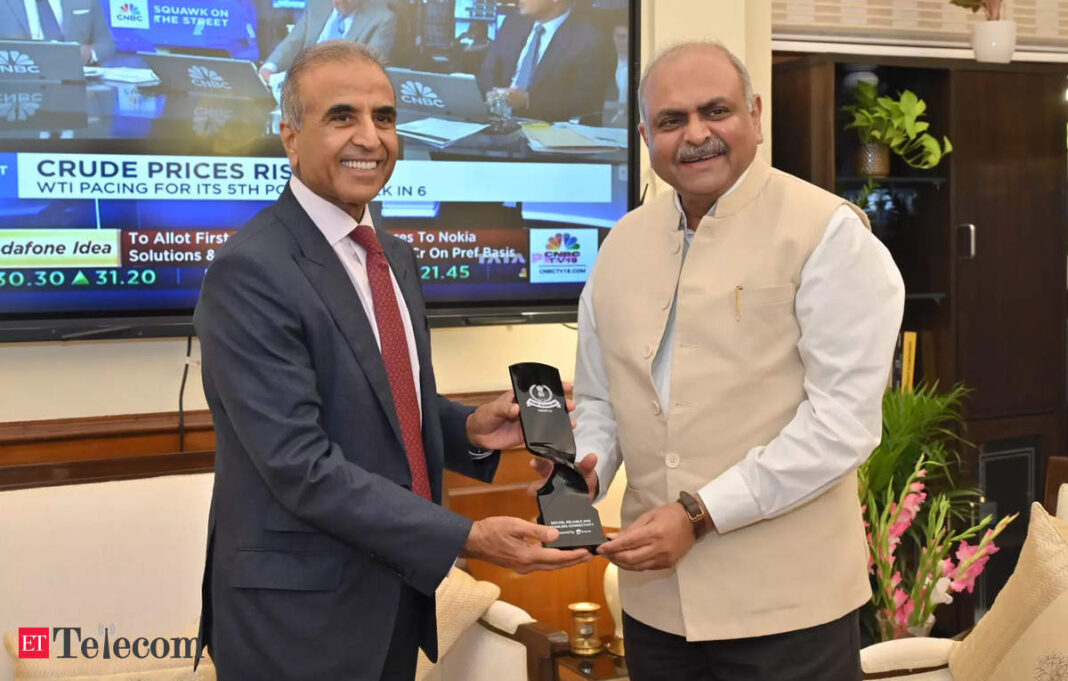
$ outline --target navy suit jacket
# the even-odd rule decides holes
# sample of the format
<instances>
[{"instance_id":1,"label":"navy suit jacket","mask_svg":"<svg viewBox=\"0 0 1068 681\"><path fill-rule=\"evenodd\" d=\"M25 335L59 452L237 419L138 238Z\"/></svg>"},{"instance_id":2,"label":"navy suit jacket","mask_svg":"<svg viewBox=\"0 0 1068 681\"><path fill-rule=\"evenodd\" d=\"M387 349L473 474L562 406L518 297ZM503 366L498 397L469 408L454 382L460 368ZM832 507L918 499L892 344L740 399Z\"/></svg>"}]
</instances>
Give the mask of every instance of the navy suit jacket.
<instances>
[{"instance_id":1,"label":"navy suit jacket","mask_svg":"<svg viewBox=\"0 0 1068 681\"><path fill-rule=\"evenodd\" d=\"M331 0L308 0L306 7L290 33L275 48L264 62L276 64L279 72L287 71L299 53L304 49L316 44L319 36L334 10ZM397 27L397 19L393 12L384 6L370 5L356 12L343 39L369 45L377 49L388 59L392 53L396 39Z\"/></svg>"},{"instance_id":2,"label":"navy suit jacket","mask_svg":"<svg viewBox=\"0 0 1068 681\"><path fill-rule=\"evenodd\" d=\"M595 115L595 123L602 111L608 90L613 81L616 58L614 48L607 36L573 11L558 29L535 69L529 90L530 109L517 111L516 115L550 121L565 121L573 117ZM494 87L510 87L519 59L535 22L529 16L513 15L505 20L496 39L489 47L478 76L479 85L484 94Z\"/></svg>"},{"instance_id":3,"label":"navy suit jacket","mask_svg":"<svg viewBox=\"0 0 1068 681\"><path fill-rule=\"evenodd\" d=\"M61 4L63 11L62 29L66 40L90 46L96 53L98 62L104 62L115 53L114 39L100 0L62 0ZM0 0L0 38L5 39L28 40L32 38L23 0Z\"/></svg>"},{"instance_id":4,"label":"navy suit jacket","mask_svg":"<svg viewBox=\"0 0 1068 681\"><path fill-rule=\"evenodd\" d=\"M466 541L472 522L440 506L444 467L483 480L492 480L500 454L473 461L464 430L471 409L438 396L431 364L429 333L414 254L406 243L380 231L379 235L411 315L420 365L423 436L433 501L414 495L386 371L368 319L346 271L329 244L287 187L277 202L263 210L229 240L209 267L194 319L202 350L204 387L217 433L216 467L204 583L201 639L208 645L222 680L378 679L389 644L403 585L416 593L421 645L431 659L437 658L434 593Z\"/></svg>"}]
</instances>

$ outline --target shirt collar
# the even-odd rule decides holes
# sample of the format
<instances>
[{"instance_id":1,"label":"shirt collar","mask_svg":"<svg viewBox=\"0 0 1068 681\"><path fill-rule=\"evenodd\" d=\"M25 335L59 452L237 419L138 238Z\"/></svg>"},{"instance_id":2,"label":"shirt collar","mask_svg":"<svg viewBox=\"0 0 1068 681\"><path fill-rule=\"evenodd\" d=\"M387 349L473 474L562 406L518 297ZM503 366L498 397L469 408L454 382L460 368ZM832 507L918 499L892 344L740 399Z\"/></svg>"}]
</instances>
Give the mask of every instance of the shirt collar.
<instances>
[{"instance_id":1,"label":"shirt collar","mask_svg":"<svg viewBox=\"0 0 1068 681\"><path fill-rule=\"evenodd\" d=\"M291 175L290 180L290 186L295 198L327 240L333 247L348 237L358 224L362 224L374 227L369 210L366 206L362 218L357 222L347 213L315 193L303 183L299 179L296 175Z\"/></svg>"},{"instance_id":2,"label":"shirt collar","mask_svg":"<svg viewBox=\"0 0 1068 681\"><path fill-rule=\"evenodd\" d=\"M719 200L733 192L742 184L752 167L751 163L731 187L711 206L706 216L714 216ZM673 197L675 207L680 216L679 229L687 229L694 230L690 226L686 224L686 216L681 201L679 193L675 191Z\"/></svg>"},{"instance_id":3,"label":"shirt collar","mask_svg":"<svg viewBox=\"0 0 1068 681\"><path fill-rule=\"evenodd\" d=\"M568 9L565 13L551 20L544 22L535 22L535 25L541 25L545 30L546 34L554 34L569 16L572 9Z\"/></svg>"}]
</instances>

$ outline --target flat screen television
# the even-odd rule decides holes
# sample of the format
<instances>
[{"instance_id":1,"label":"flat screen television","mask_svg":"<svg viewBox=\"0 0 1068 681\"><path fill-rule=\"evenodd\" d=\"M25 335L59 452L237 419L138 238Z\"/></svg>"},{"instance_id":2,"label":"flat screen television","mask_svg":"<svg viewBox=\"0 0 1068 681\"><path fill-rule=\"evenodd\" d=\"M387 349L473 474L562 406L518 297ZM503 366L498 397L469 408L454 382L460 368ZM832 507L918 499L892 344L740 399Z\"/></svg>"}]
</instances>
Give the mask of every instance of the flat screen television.
<instances>
[{"instance_id":1,"label":"flat screen television","mask_svg":"<svg viewBox=\"0 0 1068 681\"><path fill-rule=\"evenodd\" d=\"M291 174L280 143L278 95L287 63L275 64L280 75L262 77L264 62L285 61L278 44L303 32L326 37L332 3L387 17L390 74L399 104L400 157L390 183L371 207L377 225L406 240L415 248L432 325L460 325L574 320L577 300L607 231L636 201L637 138L634 127L639 8L637 0L574 0L566 16L545 22L552 35L529 66L528 105L507 106L488 92L516 86L534 35L529 13L550 3L536 0L96 0L114 46L86 65L77 42L33 40L35 30L24 25L0 27L0 341L184 336L192 333L191 316L206 269L224 241L281 192Z\"/></svg>"}]
</instances>

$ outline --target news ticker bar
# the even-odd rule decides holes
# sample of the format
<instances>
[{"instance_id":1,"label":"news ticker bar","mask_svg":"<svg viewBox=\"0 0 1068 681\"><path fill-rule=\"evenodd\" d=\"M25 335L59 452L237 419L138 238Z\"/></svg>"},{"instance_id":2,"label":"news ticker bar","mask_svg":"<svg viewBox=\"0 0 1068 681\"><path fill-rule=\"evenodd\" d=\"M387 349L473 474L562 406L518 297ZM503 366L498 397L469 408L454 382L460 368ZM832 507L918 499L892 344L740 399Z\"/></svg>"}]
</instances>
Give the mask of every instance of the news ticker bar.
<instances>
[{"instance_id":1,"label":"news ticker bar","mask_svg":"<svg viewBox=\"0 0 1068 681\"><path fill-rule=\"evenodd\" d=\"M487 280L514 281L517 277L535 283L584 282L588 277L598 250L598 230L581 228L519 230L507 228L491 228L480 230L452 229L405 229L392 231L394 235L410 244L420 264L420 278L425 281L464 281L477 276ZM41 269L100 268L207 267L235 230L219 229L129 229L21 229L0 231L0 271ZM76 276L71 284L89 283Z\"/></svg>"},{"instance_id":2,"label":"news ticker bar","mask_svg":"<svg viewBox=\"0 0 1068 681\"><path fill-rule=\"evenodd\" d=\"M273 200L282 192L291 172L286 158L147 155L19 153L0 153L0 198L37 199L166 200ZM376 199L385 201L610 203L613 167L609 164L398 160L392 178Z\"/></svg>"}]
</instances>

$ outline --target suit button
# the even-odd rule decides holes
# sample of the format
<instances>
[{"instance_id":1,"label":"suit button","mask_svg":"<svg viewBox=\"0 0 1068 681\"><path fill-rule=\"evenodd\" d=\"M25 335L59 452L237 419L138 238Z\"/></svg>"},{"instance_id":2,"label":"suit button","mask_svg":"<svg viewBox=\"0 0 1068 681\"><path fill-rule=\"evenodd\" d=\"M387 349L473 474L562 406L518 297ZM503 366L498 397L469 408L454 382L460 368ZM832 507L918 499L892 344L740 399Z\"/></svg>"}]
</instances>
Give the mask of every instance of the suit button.
<instances>
[{"instance_id":1,"label":"suit button","mask_svg":"<svg viewBox=\"0 0 1068 681\"><path fill-rule=\"evenodd\" d=\"M675 453L668 453L665 457L665 465L669 468L673 469L677 468L680 464L681 458Z\"/></svg>"},{"instance_id":2,"label":"suit button","mask_svg":"<svg viewBox=\"0 0 1068 681\"><path fill-rule=\"evenodd\" d=\"M651 404L652 408L652 413L655 415L659 415L662 410L660 405L658 401L653 400Z\"/></svg>"},{"instance_id":3,"label":"suit button","mask_svg":"<svg viewBox=\"0 0 1068 681\"><path fill-rule=\"evenodd\" d=\"M681 249L681 245L679 241L675 240L672 245L672 252L673 254L677 254L679 253Z\"/></svg>"},{"instance_id":4,"label":"suit button","mask_svg":"<svg viewBox=\"0 0 1068 681\"><path fill-rule=\"evenodd\" d=\"M671 298L665 298L661 301L660 306L662 310L666 310L670 307L671 303Z\"/></svg>"},{"instance_id":5,"label":"suit button","mask_svg":"<svg viewBox=\"0 0 1068 681\"><path fill-rule=\"evenodd\" d=\"M653 353L653 347L649 344L644 345L642 353L644 358L650 358Z\"/></svg>"}]
</instances>

